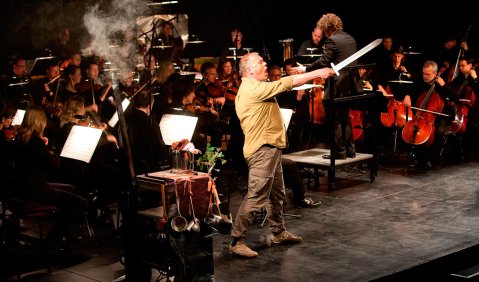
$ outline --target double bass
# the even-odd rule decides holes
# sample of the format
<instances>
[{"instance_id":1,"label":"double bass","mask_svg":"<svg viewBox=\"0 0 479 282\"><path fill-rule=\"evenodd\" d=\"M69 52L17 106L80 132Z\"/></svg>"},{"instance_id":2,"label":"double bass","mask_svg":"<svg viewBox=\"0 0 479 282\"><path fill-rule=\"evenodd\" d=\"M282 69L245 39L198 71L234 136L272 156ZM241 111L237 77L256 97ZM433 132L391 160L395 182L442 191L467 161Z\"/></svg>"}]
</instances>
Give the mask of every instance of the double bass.
<instances>
[{"instance_id":1,"label":"double bass","mask_svg":"<svg viewBox=\"0 0 479 282\"><path fill-rule=\"evenodd\" d=\"M438 74L427 92L420 95L417 101L417 111L411 120L407 122L403 129L402 134L403 139L406 143L414 145L419 145L423 144L427 146L432 145L434 140L434 134L435 128L434 124L436 115L441 113L444 106L444 102L438 93L434 91L437 79L440 74Z\"/></svg>"}]
</instances>

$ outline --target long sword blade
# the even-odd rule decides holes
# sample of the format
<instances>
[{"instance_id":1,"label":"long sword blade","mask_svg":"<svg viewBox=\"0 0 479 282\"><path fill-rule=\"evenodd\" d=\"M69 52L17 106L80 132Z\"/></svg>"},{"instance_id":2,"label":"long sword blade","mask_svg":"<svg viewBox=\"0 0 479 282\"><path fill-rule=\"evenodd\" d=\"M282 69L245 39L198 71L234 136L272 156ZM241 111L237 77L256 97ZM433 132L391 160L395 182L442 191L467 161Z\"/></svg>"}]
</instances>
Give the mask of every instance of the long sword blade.
<instances>
[{"instance_id":1,"label":"long sword blade","mask_svg":"<svg viewBox=\"0 0 479 282\"><path fill-rule=\"evenodd\" d=\"M337 75L339 76L339 71L367 53L382 43L382 38L378 38L367 45L341 62L336 65L332 64L331 62L331 66Z\"/></svg>"}]
</instances>

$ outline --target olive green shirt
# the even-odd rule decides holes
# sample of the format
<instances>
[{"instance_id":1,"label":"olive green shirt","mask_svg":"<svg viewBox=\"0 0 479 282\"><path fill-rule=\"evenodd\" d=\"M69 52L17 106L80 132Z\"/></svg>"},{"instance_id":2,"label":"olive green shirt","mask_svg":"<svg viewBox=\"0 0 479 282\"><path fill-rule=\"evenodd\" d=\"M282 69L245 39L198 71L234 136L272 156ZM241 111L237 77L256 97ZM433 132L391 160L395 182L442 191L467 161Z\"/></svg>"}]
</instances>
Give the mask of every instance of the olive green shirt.
<instances>
[{"instance_id":1,"label":"olive green shirt","mask_svg":"<svg viewBox=\"0 0 479 282\"><path fill-rule=\"evenodd\" d=\"M237 115L240 121L243 132L245 136L245 141L243 149L244 157L247 158L259 149L263 145L268 144L276 147L282 149L286 147L286 132L278 103L274 97L281 92L288 91L293 87L293 78L289 76L273 82L262 82L252 78L243 78L235 99L235 107Z\"/></svg>"}]
</instances>

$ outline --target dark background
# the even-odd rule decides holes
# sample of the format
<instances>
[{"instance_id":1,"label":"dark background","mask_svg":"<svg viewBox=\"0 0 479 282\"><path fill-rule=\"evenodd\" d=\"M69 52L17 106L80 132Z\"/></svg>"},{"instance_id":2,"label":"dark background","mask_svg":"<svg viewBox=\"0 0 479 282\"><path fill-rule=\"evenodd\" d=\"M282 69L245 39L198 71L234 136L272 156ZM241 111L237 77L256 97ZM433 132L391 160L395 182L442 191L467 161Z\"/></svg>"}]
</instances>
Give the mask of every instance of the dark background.
<instances>
[{"instance_id":1,"label":"dark background","mask_svg":"<svg viewBox=\"0 0 479 282\"><path fill-rule=\"evenodd\" d=\"M384 1L380 4L374 4L368 1L337 1L329 0L287 1L288 5L280 5L279 1L267 0L226 1L214 0L195 1L191 0L179 0L178 4L146 7L142 15L186 13L189 18L189 33L197 35L207 43L195 45L195 52L200 56L218 56L229 39L229 31L236 26L243 30L245 45L261 53L265 47L269 52L273 63L281 63L283 54L282 44L278 40L293 38L294 53L297 51L301 42L308 39L318 19L325 13L334 12L343 19L344 30L356 38L359 48L386 34L390 34L405 47L410 47L429 56L434 50L442 47L444 37L449 34L454 34L459 41L464 37L469 25L476 22L477 18L475 11L465 2L458 5L452 2L447 5L440 5L435 1ZM106 1L78 0L35 1L31 0L3 0L1 6L1 25L2 43L0 49L2 57L2 74L8 64L8 57L21 52L29 58L39 57L55 31L61 25L70 26L74 36L84 39L88 37L82 25L82 17L88 7L96 3L103 5ZM479 30L474 23L469 33L468 42L471 48L478 49ZM146 3L138 1L138 6Z\"/></svg>"}]
</instances>

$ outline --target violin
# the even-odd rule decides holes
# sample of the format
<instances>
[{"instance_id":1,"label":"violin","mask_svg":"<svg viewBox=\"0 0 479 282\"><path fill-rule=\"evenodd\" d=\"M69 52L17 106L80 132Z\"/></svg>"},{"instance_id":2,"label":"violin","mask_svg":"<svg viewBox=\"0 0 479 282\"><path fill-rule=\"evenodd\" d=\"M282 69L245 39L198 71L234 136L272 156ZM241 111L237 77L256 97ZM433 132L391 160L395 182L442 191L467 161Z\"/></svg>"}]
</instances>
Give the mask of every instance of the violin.
<instances>
[{"instance_id":1,"label":"violin","mask_svg":"<svg viewBox=\"0 0 479 282\"><path fill-rule=\"evenodd\" d=\"M2 129L2 130L5 135L7 141L11 141L14 140L17 134L17 131L19 126L17 125L15 126L10 126Z\"/></svg>"},{"instance_id":2,"label":"violin","mask_svg":"<svg viewBox=\"0 0 479 282\"><path fill-rule=\"evenodd\" d=\"M386 88L386 92L391 94L386 97L389 99L388 104L388 112L384 113L383 111L380 115L380 119L382 124L387 127L391 127L402 128L407 122L411 120L413 115L410 107L404 106L403 102L395 100L394 95L392 95L390 87L389 88L389 84Z\"/></svg>"},{"instance_id":3,"label":"violin","mask_svg":"<svg viewBox=\"0 0 479 282\"><path fill-rule=\"evenodd\" d=\"M78 92L82 92L91 91L93 87L93 90L94 92L99 91L103 86L100 84L95 84L90 81L92 80L85 80L75 85L75 90Z\"/></svg>"},{"instance_id":4,"label":"violin","mask_svg":"<svg viewBox=\"0 0 479 282\"><path fill-rule=\"evenodd\" d=\"M362 141L364 138L364 127L363 123L364 115L362 111L360 110L350 110L349 116L352 125L353 141Z\"/></svg>"},{"instance_id":5,"label":"violin","mask_svg":"<svg viewBox=\"0 0 479 282\"><path fill-rule=\"evenodd\" d=\"M60 116L64 108L63 102L57 101L55 103L51 102L48 102L45 104L45 108L46 112L53 116Z\"/></svg>"},{"instance_id":6,"label":"violin","mask_svg":"<svg viewBox=\"0 0 479 282\"><path fill-rule=\"evenodd\" d=\"M404 127L402 133L403 140L408 144L417 145L423 144L429 146L433 144L434 138L434 131L435 129L434 124L436 115L441 114L444 106L444 102L438 93L434 91L437 78L441 75L438 73L434 82L426 93L420 95L417 101L417 111L412 120L408 121Z\"/></svg>"},{"instance_id":7,"label":"violin","mask_svg":"<svg viewBox=\"0 0 479 282\"><path fill-rule=\"evenodd\" d=\"M200 104L194 103L190 103L192 104L186 104L185 106L187 110L193 113L198 114L204 113L210 111L210 107L204 106Z\"/></svg>"},{"instance_id":8,"label":"violin","mask_svg":"<svg viewBox=\"0 0 479 282\"><path fill-rule=\"evenodd\" d=\"M235 100L238 89L237 87L223 85L222 81L216 78L215 82L208 85L208 92L213 98L224 97L225 97L226 100L233 101ZM224 81L229 83L227 84L232 84L227 80Z\"/></svg>"}]
</instances>

